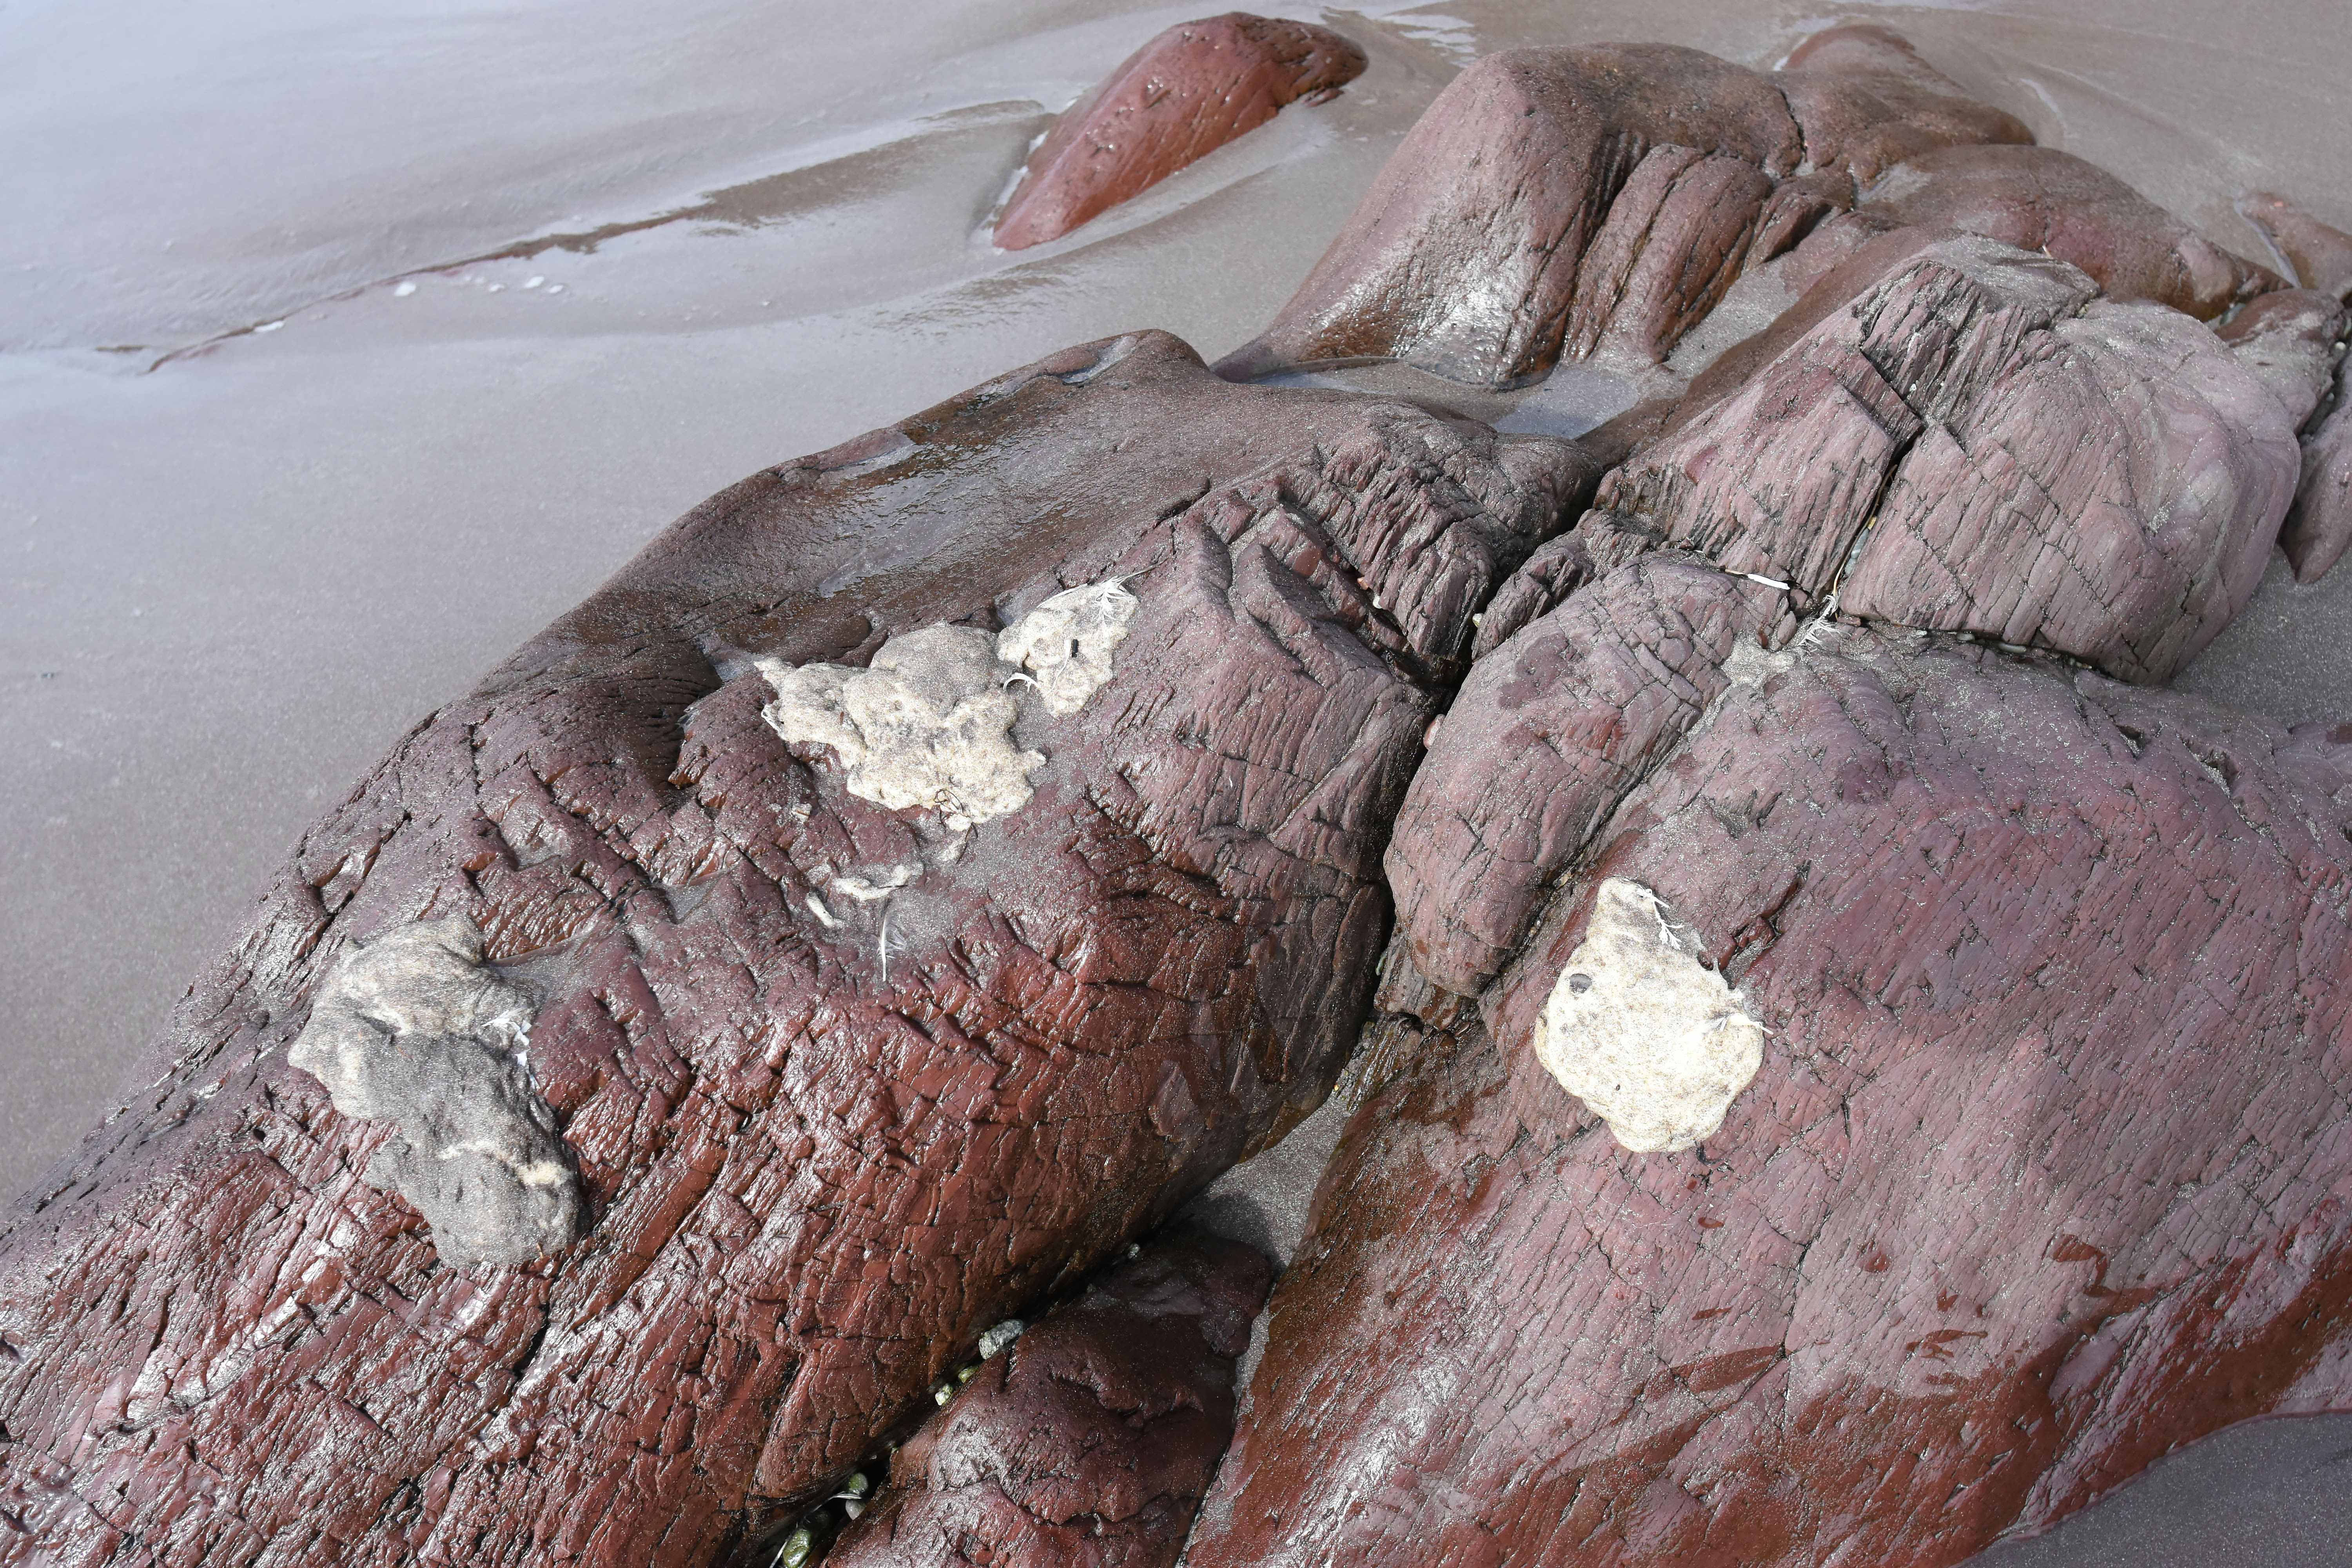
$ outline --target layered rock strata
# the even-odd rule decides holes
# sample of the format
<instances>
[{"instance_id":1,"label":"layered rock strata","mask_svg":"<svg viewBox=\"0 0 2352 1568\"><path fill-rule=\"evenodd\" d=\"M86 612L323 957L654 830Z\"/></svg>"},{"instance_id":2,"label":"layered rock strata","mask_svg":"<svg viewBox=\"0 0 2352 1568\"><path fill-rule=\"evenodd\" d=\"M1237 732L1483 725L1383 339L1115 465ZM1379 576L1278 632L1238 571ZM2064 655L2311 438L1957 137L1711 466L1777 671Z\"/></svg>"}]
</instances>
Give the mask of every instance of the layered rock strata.
<instances>
[{"instance_id":1,"label":"layered rock strata","mask_svg":"<svg viewBox=\"0 0 2352 1568\"><path fill-rule=\"evenodd\" d=\"M1795 173L1803 154L1800 134L1780 95L1765 78L1696 51L1666 45L1516 50L1482 58L1449 85L1405 138L1339 236L1265 334L1219 364L1220 374L1243 380L1292 365L1393 358L1456 380L1496 386L1520 384L1548 373L1571 330L1587 353L1622 312L1625 335L1650 343L1706 311L1738 274L1759 209L1777 179Z\"/></svg>"},{"instance_id":2,"label":"layered rock strata","mask_svg":"<svg viewBox=\"0 0 2352 1568\"><path fill-rule=\"evenodd\" d=\"M1889 169L1866 190L1859 212L1889 224L1984 236L2026 250L2042 251L2087 271L2111 299L2158 302L2210 321L2282 282L2276 275L2215 245L2113 175L2070 153L2035 146L1960 144L1921 153Z\"/></svg>"},{"instance_id":3,"label":"layered rock strata","mask_svg":"<svg viewBox=\"0 0 2352 1568\"><path fill-rule=\"evenodd\" d=\"M2127 679L2164 680L2211 639L2253 593L2293 497L2300 463L2294 415L2254 367L2198 322L2165 307L2095 300L2091 279L2069 265L1966 237L1925 245L1898 270L1788 345L1722 400L1647 444L1603 481L1596 503L1621 522L1703 553L1726 569L1786 583L1800 614L1829 603L1874 619L2062 651Z\"/></svg>"},{"instance_id":4,"label":"layered rock strata","mask_svg":"<svg viewBox=\"0 0 2352 1568\"><path fill-rule=\"evenodd\" d=\"M1029 157L1018 185L993 226L994 242L1005 249L1024 249L1058 237L1273 118L1291 102L1325 102L1366 68L1366 57L1355 44L1325 27L1235 12L1172 26L1152 39L1062 116Z\"/></svg>"},{"instance_id":5,"label":"layered rock strata","mask_svg":"<svg viewBox=\"0 0 2352 1568\"><path fill-rule=\"evenodd\" d=\"M1651 44L1527 49L1489 56L1461 74L1417 123L1308 279L1262 336L1220 363L1220 374L1243 380L1297 366L1392 358L1458 381L1506 388L1541 379L1562 356L1633 368L1660 363L1743 271L1785 253L1825 216L1853 205L1856 180L1874 180L1897 161L1963 142L2031 141L2015 118L1969 100L1894 35L1876 27L1838 27L1816 36L1771 78L1689 49Z\"/></svg>"},{"instance_id":6,"label":"layered rock strata","mask_svg":"<svg viewBox=\"0 0 2352 1568\"><path fill-rule=\"evenodd\" d=\"M994 1323L1088 1269L1319 1100L1360 1027L1388 917L1377 858L1444 686L1464 664L1477 606L1591 482L1574 448L1334 393L1231 386L1164 334L1072 349L838 449L756 474L690 512L611 583L412 734L307 837L235 944L175 1015L163 1078L15 1213L0 1249L0 1550L52 1563L710 1563L821 1498ZM528 1023L529 1073L580 1184L582 1236L508 1268L362 1175L399 1131L331 1105L333 1052L286 1053L327 1017L340 963L451 919L475 931L491 1022Z\"/></svg>"},{"instance_id":7,"label":"layered rock strata","mask_svg":"<svg viewBox=\"0 0 2352 1568\"><path fill-rule=\"evenodd\" d=\"M2031 130L2011 114L1969 98L1960 85L1933 68L1902 37L1880 26L1856 25L1828 28L1805 39L1773 77L1802 132L1806 164L1867 185L1897 163L1942 147L1972 144L2032 144Z\"/></svg>"},{"instance_id":8,"label":"layered rock strata","mask_svg":"<svg viewBox=\"0 0 2352 1568\"><path fill-rule=\"evenodd\" d=\"M1318 1224L1278 1288L1249 1408L1187 1557L1192 1563L1958 1563L2006 1531L2047 1525L2177 1444L2238 1418L2352 1402L2352 735L2294 734L2189 700L1944 640L1844 630L1783 655L1690 653L1722 688L1680 747L1653 746L1645 780L1612 807L1475 1008L1423 986L1415 1043L1351 1121L1315 1204ZM1548 1074L1533 1042L1547 1002L1586 951L1605 885L1643 888L1766 1029L1760 1070L1704 1144L1682 1153L1635 1153ZM1469 753L1505 775L1550 742L1456 706L1431 765ZM1675 704L1687 675L1656 668L1648 700ZM1605 803L1616 781L1594 773L1559 793Z\"/></svg>"},{"instance_id":9,"label":"layered rock strata","mask_svg":"<svg viewBox=\"0 0 2352 1568\"><path fill-rule=\"evenodd\" d=\"M824 1557L835 1568L923 1568L986 1563L995 1568L1165 1568L1175 1562L1230 1437L1235 1401L1234 1369L1272 1280L1269 1263L1251 1247L1195 1231L1160 1239L991 1358L924 1429L892 1458L889 1483Z\"/></svg>"}]
</instances>

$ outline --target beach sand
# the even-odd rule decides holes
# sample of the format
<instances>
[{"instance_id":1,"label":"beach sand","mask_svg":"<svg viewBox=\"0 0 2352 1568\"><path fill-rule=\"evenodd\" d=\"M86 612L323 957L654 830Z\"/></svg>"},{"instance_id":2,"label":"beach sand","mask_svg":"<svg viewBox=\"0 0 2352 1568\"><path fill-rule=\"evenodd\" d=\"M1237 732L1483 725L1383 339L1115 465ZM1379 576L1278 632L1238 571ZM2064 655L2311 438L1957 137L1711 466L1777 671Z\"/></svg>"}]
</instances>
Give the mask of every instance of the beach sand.
<instances>
[{"instance_id":1,"label":"beach sand","mask_svg":"<svg viewBox=\"0 0 2352 1568\"><path fill-rule=\"evenodd\" d=\"M1885 20L1964 84L2251 256L2268 258L2231 204L2266 187L2352 228L2352 37L2336 0L2258 0L2226 21L2188 0L2079 0L1909 7L1668 0L1258 7L1333 25L1367 47L1372 67L1331 104L1296 110L1060 242L1009 256L987 244L985 218L1049 118L1157 29L1202 10L1090 0L703 0L655 8L590 0L402 6L19 0L0 7L0 798L15 803L0 847L0 1189L20 1190L159 1067L148 1054L170 1008L303 830L414 723L595 585L677 514L740 475L881 425L1055 348L1141 326L1167 327L1213 358L1252 336L1304 276L1414 116L1470 58L1521 44L1654 37L1764 67L1829 20ZM2263 1424L2200 1447L2042 1542L1998 1548L1988 1563L2312 1563L2352 1561L2352 1417ZM2291 721L2352 717L2352 568L2300 590L2275 566L2258 600L2179 684ZM1316 1163L1290 1149L1234 1184L1296 1217Z\"/></svg>"}]
</instances>

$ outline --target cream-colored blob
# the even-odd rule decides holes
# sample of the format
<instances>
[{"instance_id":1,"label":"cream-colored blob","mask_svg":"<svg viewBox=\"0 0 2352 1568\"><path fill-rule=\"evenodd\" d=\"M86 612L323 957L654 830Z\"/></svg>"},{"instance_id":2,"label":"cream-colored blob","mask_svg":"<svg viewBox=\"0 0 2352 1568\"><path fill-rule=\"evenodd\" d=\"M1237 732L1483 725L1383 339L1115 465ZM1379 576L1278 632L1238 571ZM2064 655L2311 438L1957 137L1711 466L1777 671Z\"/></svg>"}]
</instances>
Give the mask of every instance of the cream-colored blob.
<instances>
[{"instance_id":1,"label":"cream-colored blob","mask_svg":"<svg viewBox=\"0 0 2352 1568\"><path fill-rule=\"evenodd\" d=\"M1585 937L1559 976L1538 1022L1533 1045L1541 1062L1560 1084L1606 1121L1621 1145L1637 1152L1670 1152L1691 1148L1718 1130L1730 1105L1761 1068L1764 1030L1743 1012L1743 996L1698 960L1696 937L1685 926L1678 931L1654 892L1627 879L1604 879Z\"/></svg>"},{"instance_id":2,"label":"cream-colored blob","mask_svg":"<svg viewBox=\"0 0 2352 1568\"><path fill-rule=\"evenodd\" d=\"M835 892L862 903L887 898L891 893L919 877L922 868L919 865L901 864L893 867L887 875L877 881L859 875L835 877L830 885Z\"/></svg>"},{"instance_id":3,"label":"cream-colored blob","mask_svg":"<svg viewBox=\"0 0 2352 1568\"><path fill-rule=\"evenodd\" d=\"M1017 750L1010 738L1019 704L1004 689L991 636L975 628L941 625L890 638L864 670L820 662L795 667L768 657L755 661L777 694L762 716L785 742L827 746L841 757L849 793L893 810L931 808L977 823L1013 813L1034 794L1029 776L1045 764L1043 752Z\"/></svg>"},{"instance_id":4,"label":"cream-colored blob","mask_svg":"<svg viewBox=\"0 0 2352 1568\"><path fill-rule=\"evenodd\" d=\"M327 1088L335 1109L343 1115L375 1121L395 1113L378 1102L374 1053L384 1037L457 1037L500 1042L520 1057L526 1044L534 1009L530 997L484 965L481 936L470 921L456 916L398 927L371 942L346 952L331 968L313 1000L310 1020L289 1050L289 1064L317 1079Z\"/></svg>"},{"instance_id":5,"label":"cream-colored blob","mask_svg":"<svg viewBox=\"0 0 2352 1568\"><path fill-rule=\"evenodd\" d=\"M1118 578L1072 588L1046 599L996 637L996 656L1003 663L1030 671L1050 712L1060 718L1075 713L1113 675L1113 653L1127 636L1139 603Z\"/></svg>"}]
</instances>

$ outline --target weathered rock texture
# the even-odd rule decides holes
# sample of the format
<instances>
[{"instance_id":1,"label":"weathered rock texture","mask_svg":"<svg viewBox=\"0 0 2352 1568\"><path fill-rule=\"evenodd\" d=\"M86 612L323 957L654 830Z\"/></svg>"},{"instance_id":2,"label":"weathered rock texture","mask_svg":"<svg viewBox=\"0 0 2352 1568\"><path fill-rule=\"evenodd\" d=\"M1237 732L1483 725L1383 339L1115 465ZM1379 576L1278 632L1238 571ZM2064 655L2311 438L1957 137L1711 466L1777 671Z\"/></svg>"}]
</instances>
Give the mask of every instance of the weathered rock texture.
<instances>
[{"instance_id":1,"label":"weathered rock texture","mask_svg":"<svg viewBox=\"0 0 2352 1568\"><path fill-rule=\"evenodd\" d=\"M1853 205L1855 177L1872 178L1895 161L1962 142L2031 140L2013 117L1972 101L1884 28L1842 27L1819 36L1777 77L1767 77L1684 47L1634 44L1512 51L1486 57L1451 83L1409 134L1317 268L1264 334L1219 363L1219 373L1241 381L1297 365L1393 358L1459 381L1506 387L1542 378L1563 355L1637 366L1661 361L1745 269L1784 253L1825 216Z\"/></svg>"},{"instance_id":2,"label":"weathered rock texture","mask_svg":"<svg viewBox=\"0 0 2352 1568\"><path fill-rule=\"evenodd\" d=\"M1060 118L1027 162L1021 183L996 222L992 237L1004 249L1024 248L1055 238L1275 117L1286 104L1325 101L1364 70L1367 58L1355 44L1324 27L1235 12L1172 26L1151 40Z\"/></svg>"},{"instance_id":3,"label":"weathered rock texture","mask_svg":"<svg viewBox=\"0 0 2352 1568\"><path fill-rule=\"evenodd\" d=\"M1458 381L1514 385L1545 374L1572 329L1589 351L1622 308L1630 331L1643 337L1704 312L1736 276L1750 226L1775 178L1796 172L1802 146L1784 100L1765 78L1696 51L1655 44L1510 51L1484 58L1450 84L1408 135L1323 258L1265 333L1218 366L1237 380L1293 364L1393 357ZM1581 264L1590 247L1599 252L1589 272Z\"/></svg>"},{"instance_id":4,"label":"weathered rock texture","mask_svg":"<svg viewBox=\"0 0 2352 1568\"><path fill-rule=\"evenodd\" d=\"M1409 791L1386 860L1401 927L1420 973L1456 994L1475 995L1507 963L1550 879L1571 862L1623 797L1727 689L1723 668L1742 641L1778 614L1769 592L1686 559L1663 554L1632 562L1533 623L1473 668Z\"/></svg>"},{"instance_id":5,"label":"weathered rock texture","mask_svg":"<svg viewBox=\"0 0 2352 1568\"><path fill-rule=\"evenodd\" d=\"M2007 112L1972 100L1959 85L1929 66L1904 38L1884 26L1858 25L1829 28L1801 44L1773 79L1785 97L1803 136L1805 161L1815 171L1834 171L1868 184L1895 163L1948 145L2032 142L2029 128Z\"/></svg>"},{"instance_id":6,"label":"weathered rock texture","mask_svg":"<svg viewBox=\"0 0 2352 1568\"><path fill-rule=\"evenodd\" d=\"M890 1484L825 1557L836 1568L944 1568L969 1563L1016 1568L1161 1568L1174 1563L1232 1434L1235 1367L1272 1281L1271 1265L1250 1247L1200 1233L1181 1233L1153 1244L987 1362L940 1414L892 1458Z\"/></svg>"},{"instance_id":7,"label":"weathered rock texture","mask_svg":"<svg viewBox=\"0 0 2352 1568\"><path fill-rule=\"evenodd\" d=\"M1171 338L1147 333L1069 351L833 451L756 474L690 512L610 584L415 732L305 839L234 946L175 1015L163 1079L14 1213L0 1260L0 1557L55 1563L704 1564L770 1531L851 1467L992 1324L1092 1267L1318 1100L1359 1029L1387 916L1376 857L1476 607L1591 479L1575 449L1336 393L1231 386ZM583 1239L535 1264L485 1270L440 1256L415 1211L360 1176L391 1129L342 1116L286 1054L333 962L355 944L456 914L472 921L498 973L539 996L530 1064L576 1160L592 1221ZM863 665L884 642L947 624L993 634L1063 591L1118 578L1139 601L1107 682L1065 716L1018 680L1013 741L1045 756L1019 808L982 824L858 797L832 746L786 742L761 715L777 693L761 663Z\"/></svg>"},{"instance_id":8,"label":"weathered rock texture","mask_svg":"<svg viewBox=\"0 0 2352 1568\"><path fill-rule=\"evenodd\" d=\"M2279 195L2259 192L2240 204L2240 212L2266 237L2292 270L2299 286L2343 300L2352 296L2352 237L2315 219Z\"/></svg>"},{"instance_id":9,"label":"weathered rock texture","mask_svg":"<svg viewBox=\"0 0 2352 1568\"><path fill-rule=\"evenodd\" d=\"M1840 592L1851 612L1903 625L1976 632L2009 644L2058 649L2126 679L2164 681L2210 641L2255 593L2293 495L2300 455L2284 406L2242 364L2195 321L2160 307L2097 301L2026 345L1968 404L1926 426L1889 481L1870 532Z\"/></svg>"},{"instance_id":10,"label":"weathered rock texture","mask_svg":"<svg viewBox=\"0 0 2352 1568\"><path fill-rule=\"evenodd\" d=\"M2352 239L2302 215L2277 196L2262 196L2248 204L2247 211L2288 257L2306 289L2265 297L2248 306L2220 331L2281 395L2304 428L2300 479L2294 501L2278 540L2300 584L2315 583L2352 548L2352 405L2343 382L2346 314L2327 308L2352 291Z\"/></svg>"},{"instance_id":11,"label":"weathered rock texture","mask_svg":"<svg viewBox=\"0 0 2352 1568\"><path fill-rule=\"evenodd\" d=\"M2346 309L2333 295L2315 290L2287 288L2259 297L2215 330L2218 337L2231 345L2233 354L2279 399L2292 428L2300 430L2307 424L2333 385L2347 321Z\"/></svg>"},{"instance_id":12,"label":"weathered rock texture","mask_svg":"<svg viewBox=\"0 0 2352 1568\"><path fill-rule=\"evenodd\" d=\"M2293 510L2279 538L2298 583L2313 584L2338 562L2352 546L2352 397L2347 397L2344 369L2339 371L2332 407L2303 441L2300 479Z\"/></svg>"},{"instance_id":13,"label":"weathered rock texture","mask_svg":"<svg viewBox=\"0 0 2352 1568\"><path fill-rule=\"evenodd\" d=\"M2038 146L1954 145L1920 153L1890 169L1866 191L1859 211L1885 222L1984 236L2026 250L2042 250L2087 272L2112 299L2158 302L2207 321L2281 283L2276 275L2215 245L2104 170L2071 153Z\"/></svg>"},{"instance_id":14,"label":"weathered rock texture","mask_svg":"<svg viewBox=\"0 0 2352 1568\"><path fill-rule=\"evenodd\" d=\"M1786 582L1800 612L1836 598L1846 611L1899 625L1978 633L2015 645L2052 647L2133 680L2163 680L2213 637L2253 593L2293 495L2299 460L2289 409L2216 335L2173 310L2093 300L2091 280L2071 266L1970 237L1930 244L1896 272L1791 343L1729 395L1647 445L1603 481L1596 504L1666 542L1700 551L1724 568Z\"/></svg>"},{"instance_id":15,"label":"weathered rock texture","mask_svg":"<svg viewBox=\"0 0 2352 1568\"><path fill-rule=\"evenodd\" d=\"M2193 700L1969 647L1847 631L1771 659L1751 654L1687 742L1610 816L1475 1014L1437 996L1428 1030L1351 1122L1317 1200L1318 1227L1280 1284L1246 1413L1187 1557L1201 1568L1318 1563L1955 1564L2010 1528L2044 1526L2179 1442L2248 1415L2352 1405L2352 739L2287 733ZM1769 1030L1761 1073L1700 1150L1631 1154L1548 1077L1528 1045L1536 1013L1580 940L1602 877L1656 889ZM1436 743L1509 769L1527 742L1455 709Z\"/></svg>"}]
</instances>

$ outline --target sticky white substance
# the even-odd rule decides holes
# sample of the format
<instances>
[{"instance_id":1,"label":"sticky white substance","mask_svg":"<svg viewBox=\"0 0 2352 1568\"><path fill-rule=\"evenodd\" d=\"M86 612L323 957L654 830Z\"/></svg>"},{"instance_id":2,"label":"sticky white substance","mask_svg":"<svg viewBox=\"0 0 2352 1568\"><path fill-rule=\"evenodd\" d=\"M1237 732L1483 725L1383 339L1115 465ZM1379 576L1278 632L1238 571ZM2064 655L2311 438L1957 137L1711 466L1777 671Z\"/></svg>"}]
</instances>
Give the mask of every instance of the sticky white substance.
<instances>
[{"instance_id":1,"label":"sticky white substance","mask_svg":"<svg viewBox=\"0 0 2352 1568\"><path fill-rule=\"evenodd\" d=\"M835 878L830 885L835 891L861 903L887 898L894 891L919 876L921 868L917 865L901 864L893 867L889 875L878 883L860 876L846 876Z\"/></svg>"},{"instance_id":2,"label":"sticky white substance","mask_svg":"<svg viewBox=\"0 0 2352 1568\"><path fill-rule=\"evenodd\" d=\"M1694 1147L1718 1130L1731 1104L1761 1068L1764 1030L1743 1011L1744 997L1698 961L1696 938L1685 927L1679 934L1655 892L1630 879L1612 878L1602 882L1584 940L1570 956L1551 991L1534 1034L1538 1058L1557 1080L1606 1122L1622 1146L1638 1152L1670 1152Z\"/></svg>"},{"instance_id":3,"label":"sticky white substance","mask_svg":"<svg viewBox=\"0 0 2352 1568\"><path fill-rule=\"evenodd\" d=\"M1003 663L1030 670L1050 712L1060 718L1074 714L1112 676L1114 650L1124 641L1139 603L1119 579L1108 579L1053 595L997 637L996 656Z\"/></svg>"},{"instance_id":4,"label":"sticky white substance","mask_svg":"<svg viewBox=\"0 0 2352 1568\"><path fill-rule=\"evenodd\" d=\"M456 918L398 927L372 942L346 952L332 968L313 1001L311 1019L289 1050L289 1064L320 1080L340 1114L364 1120L391 1119L397 1108L380 1101L376 1058L384 1035L500 1041L520 1058L534 1013L530 998L484 966L480 937L470 922Z\"/></svg>"},{"instance_id":5,"label":"sticky white substance","mask_svg":"<svg viewBox=\"0 0 2352 1568\"><path fill-rule=\"evenodd\" d=\"M762 711L767 723L787 742L828 746L841 758L848 793L894 810L937 809L955 833L1018 810L1034 794L1030 777L1045 763L1044 752L1016 749L1010 733L1021 709L1010 688L1024 681L1036 689L1051 715L1075 714L1113 674L1114 655L1139 610L1139 601L1118 578L1056 593L996 637L969 626L938 625L888 639L864 670L818 661L797 667L765 656L753 661L777 695ZM920 871L902 867L905 875L879 886L859 877L833 882L834 892L860 902L882 897Z\"/></svg>"},{"instance_id":6,"label":"sticky white substance","mask_svg":"<svg viewBox=\"0 0 2352 1568\"><path fill-rule=\"evenodd\" d=\"M455 916L396 928L340 957L317 987L306 1026L289 1050L289 1063L320 1079L341 1115L397 1126L367 1163L362 1179L409 1201L426 1220L437 1255L447 1265L524 1263L572 1243L587 1216L579 1177L551 1110L531 1081L526 1049L533 1009L531 998L486 963L480 933L467 920Z\"/></svg>"},{"instance_id":7,"label":"sticky white substance","mask_svg":"<svg viewBox=\"0 0 2352 1568\"><path fill-rule=\"evenodd\" d=\"M795 667L769 657L754 661L778 695L762 711L767 722L785 742L829 746L842 759L849 793L893 810L932 808L975 823L1011 814L1032 797L1030 776L1045 763L1043 752L1016 750L1009 733L1019 710L1017 701L1004 691L989 634L969 626L936 626L892 638L877 652L867 670L819 662Z\"/></svg>"}]
</instances>

